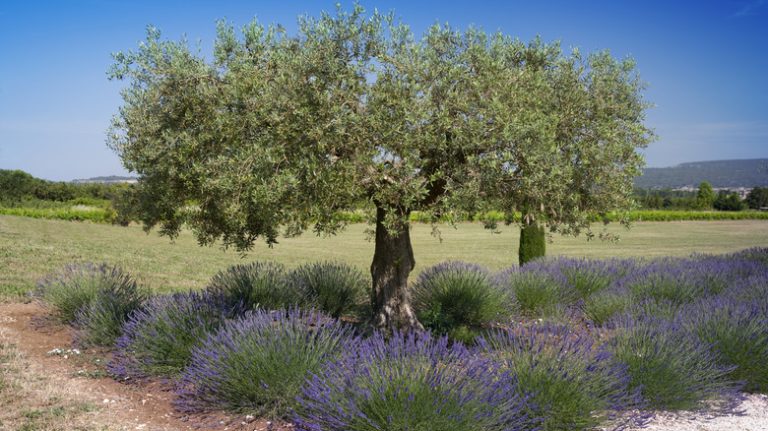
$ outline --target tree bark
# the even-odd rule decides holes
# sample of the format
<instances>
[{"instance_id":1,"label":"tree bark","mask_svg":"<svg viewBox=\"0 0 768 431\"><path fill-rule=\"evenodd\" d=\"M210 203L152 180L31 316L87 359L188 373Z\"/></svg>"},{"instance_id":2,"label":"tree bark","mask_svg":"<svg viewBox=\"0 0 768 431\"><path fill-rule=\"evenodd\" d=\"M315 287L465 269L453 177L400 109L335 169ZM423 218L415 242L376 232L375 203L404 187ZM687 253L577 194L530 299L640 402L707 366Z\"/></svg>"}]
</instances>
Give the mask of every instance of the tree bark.
<instances>
[{"instance_id":1,"label":"tree bark","mask_svg":"<svg viewBox=\"0 0 768 431\"><path fill-rule=\"evenodd\" d=\"M411 243L408 224L398 232L389 232L384 225L386 210L377 206L376 220L375 251L371 266L372 284L372 294L371 298L373 313L372 322L375 327L391 330L398 329L423 329L411 307L410 296L407 283L408 277L415 265L415 261ZM408 213L404 211L402 216L407 217Z\"/></svg>"}]
</instances>

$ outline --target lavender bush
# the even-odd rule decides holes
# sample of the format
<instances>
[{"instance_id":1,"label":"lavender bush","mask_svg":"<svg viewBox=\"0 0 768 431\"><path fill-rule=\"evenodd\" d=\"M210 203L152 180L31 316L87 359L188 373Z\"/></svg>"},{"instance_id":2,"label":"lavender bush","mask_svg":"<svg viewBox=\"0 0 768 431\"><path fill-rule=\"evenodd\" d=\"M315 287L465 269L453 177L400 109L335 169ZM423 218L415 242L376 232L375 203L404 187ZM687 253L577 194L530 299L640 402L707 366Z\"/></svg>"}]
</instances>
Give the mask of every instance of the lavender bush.
<instances>
[{"instance_id":1,"label":"lavender bush","mask_svg":"<svg viewBox=\"0 0 768 431\"><path fill-rule=\"evenodd\" d=\"M529 414L534 417L543 417L541 429L547 431L592 429L601 424L619 427L631 422L641 424L641 418L624 413L642 405L639 390L630 391L627 367L619 362L602 346L598 346L589 334L573 331L564 326L546 324L518 327L490 332L480 343L480 351L502 365L502 369L516 375L519 383L517 389L520 396L530 392Z\"/></svg>"},{"instance_id":2,"label":"lavender bush","mask_svg":"<svg viewBox=\"0 0 768 431\"><path fill-rule=\"evenodd\" d=\"M369 284L364 274L356 268L343 263L333 262L320 262L300 266L289 273L289 281L303 296L302 303L323 311L334 317L339 317L359 310L366 301Z\"/></svg>"},{"instance_id":3,"label":"lavender bush","mask_svg":"<svg viewBox=\"0 0 768 431\"><path fill-rule=\"evenodd\" d=\"M602 326L615 316L629 309L633 302L631 292L626 288L613 286L609 288L596 293L585 299L581 305L585 316L594 326Z\"/></svg>"},{"instance_id":4,"label":"lavender bush","mask_svg":"<svg viewBox=\"0 0 768 431\"><path fill-rule=\"evenodd\" d=\"M699 301L686 308L678 317L679 322L707 345L711 345L719 364L725 367L736 366L729 375L731 379L745 382L745 390L749 392L768 392L768 315L762 302L746 302L724 296L718 296ZM768 291L768 283L763 288Z\"/></svg>"},{"instance_id":5,"label":"lavender bush","mask_svg":"<svg viewBox=\"0 0 768 431\"><path fill-rule=\"evenodd\" d=\"M313 372L318 371L322 363L333 358L341 352L354 350L357 339L353 337L352 329L317 311L302 311L294 309L289 311L270 312L257 310L227 323L217 332L209 336L200 346L195 348L189 365L184 371L180 383L176 405L179 410L187 412L203 411L218 408L240 411L244 410L272 416L284 416L291 412L303 381Z\"/></svg>"},{"instance_id":6,"label":"lavender bush","mask_svg":"<svg viewBox=\"0 0 768 431\"><path fill-rule=\"evenodd\" d=\"M39 282L33 294L37 297L47 306L51 308L54 316L63 323L75 323L80 312L89 305L100 292L106 290L127 291L136 289L135 282L128 274L118 267L101 264L86 263L67 265L61 270L46 277Z\"/></svg>"},{"instance_id":7,"label":"lavender bush","mask_svg":"<svg viewBox=\"0 0 768 431\"><path fill-rule=\"evenodd\" d=\"M708 345L686 331L679 323L649 315L635 315L625 314L614 319L611 323L613 334L607 345L616 358L627 365L630 378L630 389L640 389L649 407L654 409L673 410L693 410L716 407L711 402L724 401L719 407L725 409L730 408L739 385L727 378L734 368L720 365Z\"/></svg>"},{"instance_id":8,"label":"lavender bush","mask_svg":"<svg viewBox=\"0 0 768 431\"><path fill-rule=\"evenodd\" d=\"M488 431L505 430L510 431L535 429L539 419L526 416L525 397L520 395L513 377L506 373L493 372L495 366L491 361L473 354L460 343L449 344L447 338L434 339L427 333L395 333L388 339L377 333L339 360L328 363L323 369L307 381L298 400L295 421L299 429L305 431L436 430Z\"/></svg>"},{"instance_id":9,"label":"lavender bush","mask_svg":"<svg viewBox=\"0 0 768 431\"><path fill-rule=\"evenodd\" d=\"M512 303L510 295L496 283L489 272L484 268L478 265L459 262L445 262L426 269L419 276L413 287L413 304L420 320L426 327L440 334L452 333L453 335L492 323L511 315ZM468 332L468 338L472 338L472 334Z\"/></svg>"},{"instance_id":10,"label":"lavender bush","mask_svg":"<svg viewBox=\"0 0 768 431\"><path fill-rule=\"evenodd\" d=\"M637 267L638 263L634 260L626 259L613 259L605 260L561 258L544 259L529 263L523 269L524 271L540 273L559 274L558 279L565 284L564 289L573 289L576 296L585 299L597 292L604 290L614 282L620 279Z\"/></svg>"},{"instance_id":11,"label":"lavender bush","mask_svg":"<svg viewBox=\"0 0 768 431\"><path fill-rule=\"evenodd\" d=\"M561 314L563 309L575 303L577 299L573 290L569 289L565 278L557 269L549 268L541 271L533 262L529 270L527 264L523 269L512 268L502 272L497 276L497 282L510 291L514 298L516 306L520 313L527 317L553 316Z\"/></svg>"},{"instance_id":12,"label":"lavender bush","mask_svg":"<svg viewBox=\"0 0 768 431\"><path fill-rule=\"evenodd\" d=\"M764 269L760 264L754 261L741 259L706 256L696 258L686 259L675 259L671 258L655 260L641 266L616 283L630 291L634 298L641 300L649 299L656 300L666 300L678 305L690 303L697 299L718 294L725 290L730 283L741 278L761 273Z\"/></svg>"},{"instance_id":13,"label":"lavender bush","mask_svg":"<svg viewBox=\"0 0 768 431\"><path fill-rule=\"evenodd\" d=\"M768 270L768 247L754 247L724 256L726 258L745 260L755 261L763 266Z\"/></svg>"},{"instance_id":14,"label":"lavender bush","mask_svg":"<svg viewBox=\"0 0 768 431\"><path fill-rule=\"evenodd\" d=\"M303 300L302 296L292 283L288 283L286 271L283 265L273 262L256 262L232 266L216 274L212 279L207 290L223 296L231 303L236 304L241 303L245 309L254 309L258 307L270 310L275 310L300 305Z\"/></svg>"},{"instance_id":15,"label":"lavender bush","mask_svg":"<svg viewBox=\"0 0 768 431\"><path fill-rule=\"evenodd\" d=\"M175 376L188 364L192 349L205 339L209 333L217 329L226 319L234 317L241 312L241 308L232 306L222 296L204 292L189 292L152 297L145 306L133 313L124 326L122 334L116 343L116 351L108 367L110 374L121 380L150 376Z\"/></svg>"},{"instance_id":16,"label":"lavender bush","mask_svg":"<svg viewBox=\"0 0 768 431\"><path fill-rule=\"evenodd\" d=\"M149 291L141 287L129 276L117 268L112 268L106 278L111 281L102 285L92 300L78 311L74 326L77 328L76 343L82 346L113 346L123 330L123 326L130 316L140 308L149 296Z\"/></svg>"}]
</instances>

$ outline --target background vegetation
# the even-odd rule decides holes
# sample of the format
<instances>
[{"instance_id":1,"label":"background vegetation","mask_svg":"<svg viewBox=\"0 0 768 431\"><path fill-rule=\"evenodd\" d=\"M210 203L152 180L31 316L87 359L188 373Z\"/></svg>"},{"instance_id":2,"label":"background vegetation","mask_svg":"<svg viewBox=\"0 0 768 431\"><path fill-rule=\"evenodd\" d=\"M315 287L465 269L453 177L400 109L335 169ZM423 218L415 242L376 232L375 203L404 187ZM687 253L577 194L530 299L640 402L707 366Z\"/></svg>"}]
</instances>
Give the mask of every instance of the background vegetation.
<instances>
[{"instance_id":1,"label":"background vegetation","mask_svg":"<svg viewBox=\"0 0 768 431\"><path fill-rule=\"evenodd\" d=\"M236 252L223 252L217 248L200 248L190 232L184 232L172 243L154 233L145 234L139 226L123 227L91 223L75 223L57 220L41 220L22 217L0 216L0 298L17 298L35 286L36 281L48 273L73 262L104 261L123 267L154 290L164 292L203 287L215 273L231 265L256 260L274 260L291 268L322 258L346 262L367 273L374 244L365 240L365 224L350 225L343 233L327 238L319 238L310 234L288 239L279 238L280 244L272 249L259 243L244 259ZM685 256L694 252L711 253L726 252L768 244L768 222L744 220L740 221L653 223L637 223L629 232L618 226L608 226L609 231L621 235L619 243L594 241L588 245L584 238L554 237L548 246L551 255L599 257L660 256ZM493 234L476 223L461 223L457 230L447 225L440 225L442 242L432 236L432 226L418 223L411 228L414 247L419 254L415 275L425 268L446 260L472 261L495 271L516 262L516 247L519 237L518 229L499 225L500 234Z\"/></svg>"}]
</instances>

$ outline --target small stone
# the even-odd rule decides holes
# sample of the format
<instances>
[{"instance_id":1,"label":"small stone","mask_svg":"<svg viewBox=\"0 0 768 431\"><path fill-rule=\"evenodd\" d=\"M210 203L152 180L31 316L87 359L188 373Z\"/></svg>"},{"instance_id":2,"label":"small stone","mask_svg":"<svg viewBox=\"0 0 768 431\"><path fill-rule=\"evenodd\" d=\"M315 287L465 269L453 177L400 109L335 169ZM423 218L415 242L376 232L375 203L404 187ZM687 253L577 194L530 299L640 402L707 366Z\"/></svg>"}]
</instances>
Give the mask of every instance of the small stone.
<instances>
[{"instance_id":1,"label":"small stone","mask_svg":"<svg viewBox=\"0 0 768 431\"><path fill-rule=\"evenodd\" d=\"M255 416L251 415L246 415L245 417L245 421L246 423L250 423L254 421L255 420Z\"/></svg>"}]
</instances>

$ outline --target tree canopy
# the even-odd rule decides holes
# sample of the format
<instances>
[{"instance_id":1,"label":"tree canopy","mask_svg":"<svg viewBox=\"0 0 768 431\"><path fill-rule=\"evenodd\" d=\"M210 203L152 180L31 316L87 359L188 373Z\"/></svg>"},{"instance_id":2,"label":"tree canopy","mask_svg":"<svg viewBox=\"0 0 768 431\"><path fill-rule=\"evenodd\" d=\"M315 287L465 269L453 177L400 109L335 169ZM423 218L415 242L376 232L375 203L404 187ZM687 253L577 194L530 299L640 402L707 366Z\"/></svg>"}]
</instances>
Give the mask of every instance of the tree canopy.
<instances>
[{"instance_id":1,"label":"tree canopy","mask_svg":"<svg viewBox=\"0 0 768 431\"><path fill-rule=\"evenodd\" d=\"M374 290L388 284L403 294L413 260L407 228L407 215L416 209L435 216L496 206L509 210L519 210L561 232L575 233L588 226L588 215L630 206L632 182L643 162L636 150L645 146L653 135L643 124L646 105L641 96L642 85L631 60L617 60L604 52L583 57L577 50L565 55L557 44L547 44L538 39L527 44L500 33L488 34L474 27L462 32L445 25L432 25L420 39L391 14L367 13L358 4L351 10L300 18L298 32L292 36L279 26L266 26L254 21L237 33L231 25L220 22L212 60L190 48L186 41L164 41L153 27L137 50L116 54L110 77L129 81L109 141L128 169L140 175L145 226L161 225L163 232L172 236L187 222L202 244L222 243L245 251L260 237L273 244L281 234L293 235L310 228L319 233L333 233L342 227L337 211L368 203L376 208L377 246L372 267Z\"/></svg>"}]
</instances>

